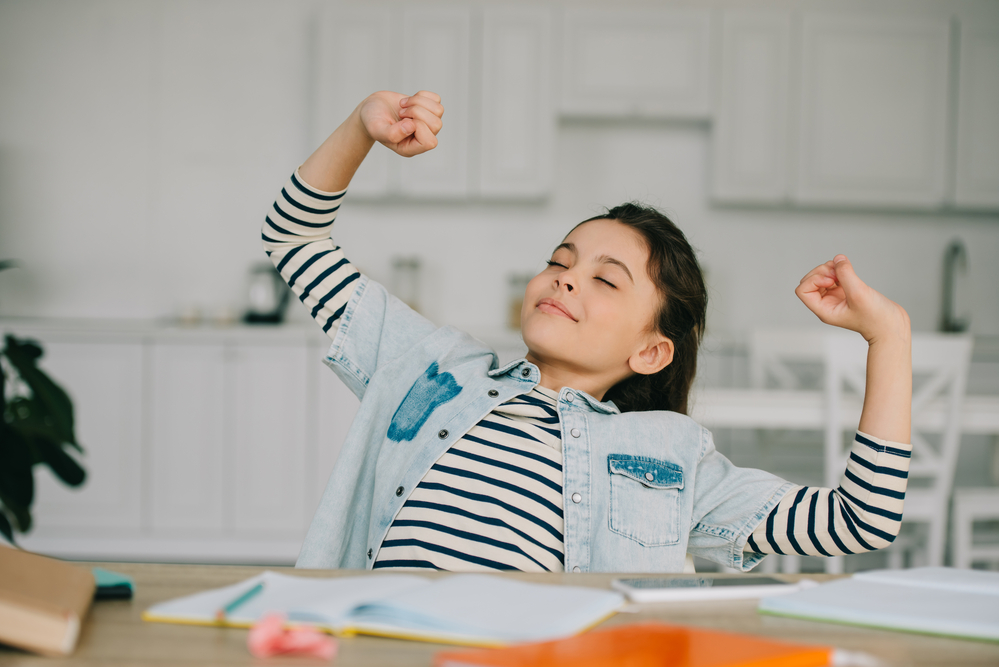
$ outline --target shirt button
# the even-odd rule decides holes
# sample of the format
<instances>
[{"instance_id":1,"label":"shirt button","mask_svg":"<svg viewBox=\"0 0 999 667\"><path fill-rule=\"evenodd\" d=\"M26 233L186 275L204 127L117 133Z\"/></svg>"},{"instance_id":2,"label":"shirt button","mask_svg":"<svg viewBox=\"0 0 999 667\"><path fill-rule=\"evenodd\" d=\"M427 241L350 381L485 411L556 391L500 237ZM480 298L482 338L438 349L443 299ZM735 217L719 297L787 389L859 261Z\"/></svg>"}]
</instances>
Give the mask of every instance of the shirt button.
<instances>
[{"instance_id":1,"label":"shirt button","mask_svg":"<svg viewBox=\"0 0 999 667\"><path fill-rule=\"evenodd\" d=\"M438 434L439 439L443 440L447 438L449 434L448 430L444 429L441 429Z\"/></svg>"},{"instance_id":2,"label":"shirt button","mask_svg":"<svg viewBox=\"0 0 999 667\"><path fill-rule=\"evenodd\" d=\"M577 573L581 572L581 568L579 566L575 566L571 569L573 573Z\"/></svg>"},{"instance_id":3,"label":"shirt button","mask_svg":"<svg viewBox=\"0 0 999 667\"><path fill-rule=\"evenodd\" d=\"M531 372L529 368L524 368L521 372L522 377L526 378L530 376Z\"/></svg>"},{"instance_id":4,"label":"shirt button","mask_svg":"<svg viewBox=\"0 0 999 667\"><path fill-rule=\"evenodd\" d=\"M488 391L488 396L494 398L498 396L499 392L494 389L492 389Z\"/></svg>"},{"instance_id":5,"label":"shirt button","mask_svg":"<svg viewBox=\"0 0 999 667\"><path fill-rule=\"evenodd\" d=\"M582 498L581 494L577 493L573 493L571 497L572 501L577 504L581 502Z\"/></svg>"},{"instance_id":6,"label":"shirt button","mask_svg":"<svg viewBox=\"0 0 999 667\"><path fill-rule=\"evenodd\" d=\"M395 494L397 497L401 497L404 492L404 488L405 487L401 486L396 489Z\"/></svg>"},{"instance_id":7,"label":"shirt button","mask_svg":"<svg viewBox=\"0 0 999 667\"><path fill-rule=\"evenodd\" d=\"M649 472L645 473L645 477L649 482L654 481L654 477L653 473Z\"/></svg>"},{"instance_id":8,"label":"shirt button","mask_svg":"<svg viewBox=\"0 0 999 667\"><path fill-rule=\"evenodd\" d=\"M367 555L368 559L371 559L373 554L373 550L369 548L368 552L367 550Z\"/></svg>"},{"instance_id":9,"label":"shirt button","mask_svg":"<svg viewBox=\"0 0 999 667\"><path fill-rule=\"evenodd\" d=\"M574 428L570 431L571 436L575 438L579 438L580 436L580 432L578 429Z\"/></svg>"},{"instance_id":10,"label":"shirt button","mask_svg":"<svg viewBox=\"0 0 999 667\"><path fill-rule=\"evenodd\" d=\"M569 392L566 396L566 401L569 402L573 402L574 398L574 394L570 393Z\"/></svg>"}]
</instances>

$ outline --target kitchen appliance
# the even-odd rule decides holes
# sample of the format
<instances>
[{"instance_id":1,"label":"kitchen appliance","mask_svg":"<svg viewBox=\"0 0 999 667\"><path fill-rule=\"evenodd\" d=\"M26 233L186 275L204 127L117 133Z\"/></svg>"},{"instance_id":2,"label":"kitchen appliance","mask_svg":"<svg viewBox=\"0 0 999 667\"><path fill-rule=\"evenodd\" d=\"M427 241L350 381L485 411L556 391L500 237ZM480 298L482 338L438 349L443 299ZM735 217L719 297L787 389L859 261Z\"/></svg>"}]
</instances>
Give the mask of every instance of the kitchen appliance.
<instances>
[{"instance_id":1,"label":"kitchen appliance","mask_svg":"<svg viewBox=\"0 0 999 667\"><path fill-rule=\"evenodd\" d=\"M278 324L282 322L284 314L291 292L284 280L270 262L260 262L251 267L247 290L248 306L243 318L244 322L254 324Z\"/></svg>"}]
</instances>

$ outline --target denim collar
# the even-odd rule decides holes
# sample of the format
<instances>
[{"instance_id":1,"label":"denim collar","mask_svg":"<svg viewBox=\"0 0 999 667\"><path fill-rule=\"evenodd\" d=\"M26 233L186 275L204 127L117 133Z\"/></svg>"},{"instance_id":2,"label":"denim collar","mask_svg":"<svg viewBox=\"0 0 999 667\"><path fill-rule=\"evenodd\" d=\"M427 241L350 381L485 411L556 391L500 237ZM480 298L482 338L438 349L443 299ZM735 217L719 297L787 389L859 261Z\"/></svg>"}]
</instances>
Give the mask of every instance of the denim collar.
<instances>
[{"instance_id":1,"label":"denim collar","mask_svg":"<svg viewBox=\"0 0 999 667\"><path fill-rule=\"evenodd\" d=\"M536 385L540 379L540 374L537 366L522 358L510 362L502 367L488 371L489 377L497 377L503 375L508 375L518 381ZM606 414L619 414L621 410L611 401L602 402L585 392L570 388L563 387L560 393L560 399L565 399L566 395L571 393L584 399L585 403L594 411ZM524 376L524 370L530 371Z\"/></svg>"}]
</instances>

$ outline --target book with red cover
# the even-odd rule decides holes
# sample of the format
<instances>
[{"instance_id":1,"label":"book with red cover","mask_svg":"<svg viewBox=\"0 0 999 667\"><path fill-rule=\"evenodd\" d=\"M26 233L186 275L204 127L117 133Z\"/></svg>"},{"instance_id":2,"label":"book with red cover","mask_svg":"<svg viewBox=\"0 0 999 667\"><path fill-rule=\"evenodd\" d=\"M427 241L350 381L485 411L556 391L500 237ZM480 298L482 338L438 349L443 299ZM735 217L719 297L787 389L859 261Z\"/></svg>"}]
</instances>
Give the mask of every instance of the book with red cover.
<instances>
[{"instance_id":1,"label":"book with red cover","mask_svg":"<svg viewBox=\"0 0 999 667\"><path fill-rule=\"evenodd\" d=\"M822 667L831 664L832 648L797 644L749 635L700 628L651 623L618 626L604 630L597 630L565 639L493 649L440 652L435 657L434 667L533 667L594 667L612 665L626 665L630 667L768 667Z\"/></svg>"}]
</instances>

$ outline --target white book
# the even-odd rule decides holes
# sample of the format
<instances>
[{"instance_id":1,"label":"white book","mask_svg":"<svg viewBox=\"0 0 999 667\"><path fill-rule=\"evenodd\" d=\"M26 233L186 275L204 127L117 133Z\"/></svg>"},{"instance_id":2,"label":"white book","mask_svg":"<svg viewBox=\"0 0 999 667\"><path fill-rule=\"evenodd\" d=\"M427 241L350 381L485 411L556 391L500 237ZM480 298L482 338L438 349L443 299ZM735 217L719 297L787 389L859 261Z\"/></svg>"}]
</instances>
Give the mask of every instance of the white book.
<instances>
[{"instance_id":1,"label":"white book","mask_svg":"<svg viewBox=\"0 0 999 667\"><path fill-rule=\"evenodd\" d=\"M760 612L816 620L956 637L982 639L999 641L999 573L936 567L905 570L879 570L861 573L788 595L761 599L759 606Z\"/></svg>"},{"instance_id":2,"label":"white book","mask_svg":"<svg viewBox=\"0 0 999 667\"><path fill-rule=\"evenodd\" d=\"M205 591L154 605L142 614L145 621L249 627L269 611L284 613L290 625L309 625L338 634L355 632L446 643L492 646L524 641L541 641L571 636L599 623L622 606L624 598L618 593L585 587L533 584L490 575L460 574L433 579L399 574L322 578L302 577L268 571L235 585ZM261 583L261 590L218 621L217 612Z\"/></svg>"}]
</instances>

